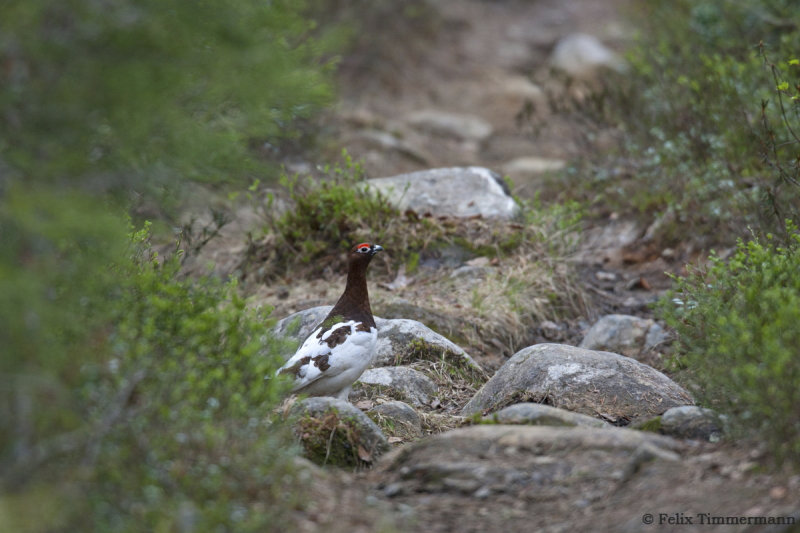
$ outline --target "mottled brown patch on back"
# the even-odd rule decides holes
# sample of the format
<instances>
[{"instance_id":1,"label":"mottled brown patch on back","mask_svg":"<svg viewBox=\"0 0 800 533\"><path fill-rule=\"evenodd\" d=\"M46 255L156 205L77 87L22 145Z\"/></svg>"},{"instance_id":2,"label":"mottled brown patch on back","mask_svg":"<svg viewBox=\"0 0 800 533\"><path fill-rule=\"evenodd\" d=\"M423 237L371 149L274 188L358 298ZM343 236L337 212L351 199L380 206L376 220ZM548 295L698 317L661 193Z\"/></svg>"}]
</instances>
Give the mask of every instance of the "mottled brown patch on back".
<instances>
[{"instance_id":1,"label":"mottled brown patch on back","mask_svg":"<svg viewBox=\"0 0 800 533\"><path fill-rule=\"evenodd\" d=\"M351 331L350 326L340 326L331 332L330 336L324 341L331 348L332 348L345 342Z\"/></svg>"},{"instance_id":2,"label":"mottled brown patch on back","mask_svg":"<svg viewBox=\"0 0 800 533\"><path fill-rule=\"evenodd\" d=\"M355 330L361 332L369 332L371 328L370 326L362 322L356 325Z\"/></svg>"},{"instance_id":3,"label":"mottled brown patch on back","mask_svg":"<svg viewBox=\"0 0 800 533\"><path fill-rule=\"evenodd\" d=\"M305 356L298 360L295 364L290 367L285 368L279 371L279 374L293 374L294 376L298 376L301 367L307 364L311 361L311 356Z\"/></svg>"},{"instance_id":4,"label":"mottled brown patch on back","mask_svg":"<svg viewBox=\"0 0 800 533\"><path fill-rule=\"evenodd\" d=\"M314 363L321 371L325 371L330 368L329 360L330 352L325 354L318 355L313 358Z\"/></svg>"}]
</instances>

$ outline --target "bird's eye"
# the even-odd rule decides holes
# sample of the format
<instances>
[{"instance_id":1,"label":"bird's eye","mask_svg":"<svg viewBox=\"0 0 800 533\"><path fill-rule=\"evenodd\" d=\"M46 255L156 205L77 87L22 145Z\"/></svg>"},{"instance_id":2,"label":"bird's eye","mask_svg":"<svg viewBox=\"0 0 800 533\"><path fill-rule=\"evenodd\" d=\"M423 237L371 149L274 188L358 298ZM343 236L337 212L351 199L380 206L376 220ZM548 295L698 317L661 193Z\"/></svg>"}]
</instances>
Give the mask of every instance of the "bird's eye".
<instances>
[{"instance_id":1,"label":"bird's eye","mask_svg":"<svg viewBox=\"0 0 800 533\"><path fill-rule=\"evenodd\" d=\"M369 247L364 246L359 248L359 252L364 253L368 252L369 251Z\"/></svg>"}]
</instances>

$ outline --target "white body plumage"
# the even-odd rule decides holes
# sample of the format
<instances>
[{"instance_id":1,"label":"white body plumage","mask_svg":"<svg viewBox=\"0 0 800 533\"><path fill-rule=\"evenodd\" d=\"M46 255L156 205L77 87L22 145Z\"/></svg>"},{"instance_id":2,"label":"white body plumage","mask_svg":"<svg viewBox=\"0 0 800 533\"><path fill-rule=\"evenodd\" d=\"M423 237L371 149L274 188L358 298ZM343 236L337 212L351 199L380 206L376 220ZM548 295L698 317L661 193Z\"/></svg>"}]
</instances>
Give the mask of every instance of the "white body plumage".
<instances>
[{"instance_id":1,"label":"white body plumage","mask_svg":"<svg viewBox=\"0 0 800 533\"><path fill-rule=\"evenodd\" d=\"M303 393L315 396L333 396L346 400L353 384L372 363L377 345L377 329L354 320L336 323L323 331L323 327L318 327L304 342L295 354L276 372L295 376L291 391L295 393Z\"/></svg>"}]
</instances>

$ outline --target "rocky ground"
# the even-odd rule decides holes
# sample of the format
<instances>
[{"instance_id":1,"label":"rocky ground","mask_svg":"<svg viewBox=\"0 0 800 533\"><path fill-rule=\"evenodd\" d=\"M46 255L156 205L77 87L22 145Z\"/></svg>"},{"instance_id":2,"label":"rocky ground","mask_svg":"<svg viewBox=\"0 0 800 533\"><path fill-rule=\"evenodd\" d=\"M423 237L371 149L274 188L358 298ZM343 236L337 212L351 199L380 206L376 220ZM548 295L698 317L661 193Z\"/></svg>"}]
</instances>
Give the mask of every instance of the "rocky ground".
<instances>
[{"instance_id":1,"label":"rocky ground","mask_svg":"<svg viewBox=\"0 0 800 533\"><path fill-rule=\"evenodd\" d=\"M351 405L315 400L285 407L303 420L297 432L310 458L326 467L305 466L312 483L310 509L297 514L299 531L645 531L649 530L790 531L785 525L758 523L759 517L792 517L800 524L800 476L771 471L763 451L730 435L723 417L692 406L692 394L666 375L662 355L670 339L647 308L670 283L664 272L678 272L693 255L691 248L659 249L650 239L649 225L620 219L613 214L584 228L578 245L563 252L578 274L574 305L584 311L580 319L560 319L538 312L526 317L491 300L482 287L503 287L504 273L526 267L528 279L538 279L531 260L513 255L499 263L491 257L459 258L457 254L406 277L402 271L369 287L381 339L376 367L367 372L350 397ZM553 173L586 150L601 151L614 141L614 131L586 133L580 123L553 112L552 99L582 96L564 84L564 74L589 79L606 69L625 70L619 56L632 32L621 23L625 1L444 0L436 2L432 28L397 43L392 55L343 63L340 106L325 125L375 179L443 167L484 167L513 178L515 196L532 199ZM278 333L302 339L340 292L335 277L254 288L256 302L275 306L275 317L296 314L278 324ZM477 180L488 188L470 207L480 210L499 186L489 174ZM509 224L510 214L483 212L485 224ZM284 160L289 170L306 171L314 165L300 157ZM225 229L240 240L247 216ZM717 521L742 516L756 520L732 525ZM527 303L535 308L537 285ZM447 213L448 217L470 217L471 213ZM443 178L464 178L462 170Z\"/></svg>"}]
</instances>

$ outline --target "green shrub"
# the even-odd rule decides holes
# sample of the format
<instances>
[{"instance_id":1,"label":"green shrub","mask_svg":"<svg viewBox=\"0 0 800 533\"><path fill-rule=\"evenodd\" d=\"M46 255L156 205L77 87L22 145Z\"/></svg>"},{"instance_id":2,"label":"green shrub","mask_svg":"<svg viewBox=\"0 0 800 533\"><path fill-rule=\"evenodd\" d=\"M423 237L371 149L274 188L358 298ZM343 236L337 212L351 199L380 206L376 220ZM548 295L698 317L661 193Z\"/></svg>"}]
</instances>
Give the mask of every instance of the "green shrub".
<instances>
[{"instance_id":1,"label":"green shrub","mask_svg":"<svg viewBox=\"0 0 800 533\"><path fill-rule=\"evenodd\" d=\"M773 220L800 222L800 202L796 201L800 185L800 54L796 53L785 61L771 62L763 46L760 51L765 64L771 74L775 87L775 99L762 102L762 157L769 167L773 178L764 191L769 214ZM785 237L788 233L787 226L783 225L779 228Z\"/></svg>"},{"instance_id":2,"label":"green shrub","mask_svg":"<svg viewBox=\"0 0 800 533\"><path fill-rule=\"evenodd\" d=\"M632 7L633 26L640 28L636 41L626 55L631 68L627 74L606 77L604 86L585 101L564 105L561 111L571 113L586 123L585 115L591 116L594 122L585 128L588 141L601 129L615 132L619 143L613 151L592 153L566 173L576 187L561 193L580 197L605 213L611 210L652 220L654 216L663 218L658 237L672 245L690 236L702 242L732 243L751 226L775 232L786 217L795 216L786 206L796 205L800 191L795 185L777 188L771 168L778 157L788 169L798 153L791 131L798 131L797 101L791 101L799 69L788 65L800 48L800 32L796 32L796 6L791 2L754 1L733 3L722 0L657 0ZM766 67L760 49L776 62L783 74L777 83ZM779 106L780 83L786 82L783 106ZM776 199L783 208L777 217L770 198Z\"/></svg>"},{"instance_id":3,"label":"green shrub","mask_svg":"<svg viewBox=\"0 0 800 533\"><path fill-rule=\"evenodd\" d=\"M300 259L306 262L319 259L325 255L336 254L354 244L356 240L372 240L378 243L384 241L390 220L399 218L399 212L388 203L384 197L367 192L361 186L365 178L362 167L345 154L345 166L336 165L325 169L328 178L317 182L310 178L302 179L297 176L282 178L281 183L287 190L293 206L274 221L274 230L288 247L301 253ZM359 233L364 237L358 238Z\"/></svg>"},{"instance_id":4,"label":"green shrub","mask_svg":"<svg viewBox=\"0 0 800 533\"><path fill-rule=\"evenodd\" d=\"M756 430L759 437L769 442L778 460L800 461L800 359L798 352L800 341L800 232L790 224L789 245L780 245L770 236L763 242L757 239L739 243L736 253L727 261L712 255L709 267L692 269L686 278L676 279L676 289L659 304L660 313L679 334L680 343L674 363L685 369L705 403L731 414L742 426Z\"/></svg>"},{"instance_id":5,"label":"green shrub","mask_svg":"<svg viewBox=\"0 0 800 533\"><path fill-rule=\"evenodd\" d=\"M0 346L0 531L284 530L295 501L292 437L270 415L283 388L280 382L262 379L273 371L284 348L267 334L269 323L246 308L235 286L204 278L188 280L178 273L179 254L156 258L140 231L130 242L126 203L158 208L166 219L165 202L189 180L205 182L237 181L264 169L263 150L300 136L300 122L331 100L328 35L304 16L305 2L212 1L189 3L167 0L97 2L82 0L4 1L0 27L0 250Z\"/></svg>"},{"instance_id":6,"label":"green shrub","mask_svg":"<svg viewBox=\"0 0 800 533\"><path fill-rule=\"evenodd\" d=\"M307 117L331 100L332 88L322 58L331 46L323 33L315 41L308 37L314 22L303 17L304 1L255 1L186 3L177 0L115 1L99 6L91 0L42 0L35 3L13 0L4 3L0 27L0 104L2 160L12 174L58 183L73 182L94 189L146 192L154 184L173 190L179 178L213 182L250 178L254 170L264 170L254 146L275 145L298 135L297 120Z\"/></svg>"},{"instance_id":7,"label":"green shrub","mask_svg":"<svg viewBox=\"0 0 800 533\"><path fill-rule=\"evenodd\" d=\"M265 198L258 193L258 182L251 187L250 194L262 211L265 221L264 234L258 242L251 242L249 263L258 265L267 278L284 275L290 272L294 276L317 275L325 269L344 270L344 251L358 242L374 242L391 251L391 262L414 265L421 253L440 244L445 232L442 222L429 218L421 218L410 212L404 214L390 204L384 196L363 187L364 174L360 164L355 162L344 151L344 163L324 168L325 177L318 179L308 176L282 176L281 183L289 204L288 209L278 210L274 208L274 195L268 192ZM372 270L382 267L373 265Z\"/></svg>"},{"instance_id":8,"label":"green shrub","mask_svg":"<svg viewBox=\"0 0 800 533\"><path fill-rule=\"evenodd\" d=\"M58 296L60 286L75 281L82 294L76 301L64 299L61 315L40 314L37 318L53 329L45 339L62 350L14 338L6 348L11 355L27 347L26 358L3 359L2 417L4 430L0 438L4 490L0 502L28 507L43 506L47 512L28 515L0 525L3 530L102 531L178 530L190 523L195 531L249 531L286 530L289 512L300 505L295 481L294 450L290 433L270 415L285 389L281 382L263 379L278 367L286 347L270 336L264 318L247 309L235 286L211 279L180 280L178 254L162 260L146 245L147 230L137 232L129 250L121 255L106 255L97 265L91 248L68 248L63 252L84 270L68 269L52 288ZM104 271L112 274L95 278Z\"/></svg>"}]
</instances>

